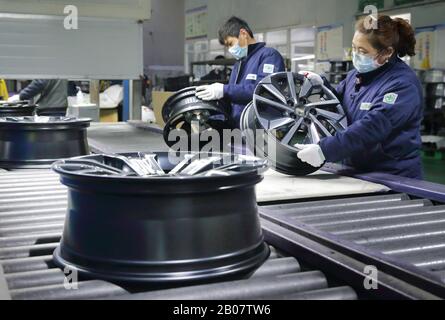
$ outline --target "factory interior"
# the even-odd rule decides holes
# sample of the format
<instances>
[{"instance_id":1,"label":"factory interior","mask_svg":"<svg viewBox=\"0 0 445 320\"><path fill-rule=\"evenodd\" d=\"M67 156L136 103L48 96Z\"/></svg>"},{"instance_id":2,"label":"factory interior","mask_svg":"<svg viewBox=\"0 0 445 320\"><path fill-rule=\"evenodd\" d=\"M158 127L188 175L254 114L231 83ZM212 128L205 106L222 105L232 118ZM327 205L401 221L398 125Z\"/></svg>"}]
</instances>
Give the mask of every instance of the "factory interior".
<instances>
[{"instance_id":1,"label":"factory interior","mask_svg":"<svg viewBox=\"0 0 445 320\"><path fill-rule=\"evenodd\" d=\"M189 301L188 307L179 302L165 306L165 318L228 316L259 319L277 314L276 302L311 301L356 301L445 300L445 0L211 0L0 0L0 300L98 300ZM207 301L216 303L213 308L197 308Z\"/></svg>"}]
</instances>

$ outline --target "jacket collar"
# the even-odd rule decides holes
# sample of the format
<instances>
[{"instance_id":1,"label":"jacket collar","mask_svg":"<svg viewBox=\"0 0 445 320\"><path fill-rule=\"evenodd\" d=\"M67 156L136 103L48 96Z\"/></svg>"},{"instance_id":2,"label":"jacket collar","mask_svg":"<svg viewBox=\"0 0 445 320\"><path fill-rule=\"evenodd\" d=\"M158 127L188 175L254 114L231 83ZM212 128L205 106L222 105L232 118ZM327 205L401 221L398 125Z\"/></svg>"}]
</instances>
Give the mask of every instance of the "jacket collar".
<instances>
[{"instance_id":1,"label":"jacket collar","mask_svg":"<svg viewBox=\"0 0 445 320\"><path fill-rule=\"evenodd\" d=\"M251 58L255 53L266 45L264 42L257 42L257 43L249 45L248 48L248 54L246 58L241 59L241 61L245 61Z\"/></svg>"}]
</instances>

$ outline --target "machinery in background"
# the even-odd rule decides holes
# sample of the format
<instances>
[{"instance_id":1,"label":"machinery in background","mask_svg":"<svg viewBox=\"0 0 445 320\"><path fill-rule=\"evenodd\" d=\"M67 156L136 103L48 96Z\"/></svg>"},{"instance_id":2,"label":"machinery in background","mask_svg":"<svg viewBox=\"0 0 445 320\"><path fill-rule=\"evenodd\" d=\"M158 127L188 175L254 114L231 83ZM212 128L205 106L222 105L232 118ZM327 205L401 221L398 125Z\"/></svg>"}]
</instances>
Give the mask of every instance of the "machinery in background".
<instances>
[{"instance_id":1,"label":"machinery in background","mask_svg":"<svg viewBox=\"0 0 445 320\"><path fill-rule=\"evenodd\" d=\"M347 75L350 71L354 69L352 61L330 61L330 68L329 72L326 72L326 74L327 78L332 85L337 85L342 81L346 79Z\"/></svg>"}]
</instances>

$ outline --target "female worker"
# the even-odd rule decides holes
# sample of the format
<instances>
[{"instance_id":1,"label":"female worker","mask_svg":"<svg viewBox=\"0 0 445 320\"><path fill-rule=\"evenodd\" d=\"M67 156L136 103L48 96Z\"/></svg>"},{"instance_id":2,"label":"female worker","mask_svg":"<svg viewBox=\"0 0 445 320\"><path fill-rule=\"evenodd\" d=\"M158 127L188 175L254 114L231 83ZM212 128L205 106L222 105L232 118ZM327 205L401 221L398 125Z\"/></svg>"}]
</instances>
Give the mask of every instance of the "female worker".
<instances>
[{"instance_id":1,"label":"female worker","mask_svg":"<svg viewBox=\"0 0 445 320\"><path fill-rule=\"evenodd\" d=\"M399 58L415 55L415 36L413 28L404 19L392 19L388 16L379 16L377 28L372 29L363 18L357 23L353 43L353 63L356 70L350 72L345 80L337 88L338 95L347 113L349 124L348 129L333 136L322 139L318 145L299 146L303 149L297 154L302 161L317 167L322 165L325 161L334 162L342 161L360 171L373 172L380 172L422 180L423 173L420 155L421 143L420 127L423 116L423 96L421 84L412 69Z\"/></svg>"}]
</instances>

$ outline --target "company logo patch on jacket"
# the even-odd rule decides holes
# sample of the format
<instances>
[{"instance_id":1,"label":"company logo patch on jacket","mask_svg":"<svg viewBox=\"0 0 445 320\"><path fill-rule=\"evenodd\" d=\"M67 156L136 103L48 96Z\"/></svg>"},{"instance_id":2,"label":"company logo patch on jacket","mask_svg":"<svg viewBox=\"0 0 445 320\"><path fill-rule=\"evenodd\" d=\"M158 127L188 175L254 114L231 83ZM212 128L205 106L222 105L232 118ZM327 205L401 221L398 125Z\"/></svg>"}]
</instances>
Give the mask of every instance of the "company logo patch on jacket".
<instances>
[{"instance_id":1,"label":"company logo patch on jacket","mask_svg":"<svg viewBox=\"0 0 445 320\"><path fill-rule=\"evenodd\" d=\"M360 109L360 110L364 111L368 111L372 109L373 105L374 104L370 103L363 102L362 104L361 102Z\"/></svg>"},{"instance_id":2,"label":"company logo patch on jacket","mask_svg":"<svg viewBox=\"0 0 445 320\"><path fill-rule=\"evenodd\" d=\"M246 80L252 80L256 81L257 79L257 75L255 74L248 74L246 78Z\"/></svg>"},{"instance_id":3,"label":"company logo patch on jacket","mask_svg":"<svg viewBox=\"0 0 445 320\"><path fill-rule=\"evenodd\" d=\"M395 104L398 98L398 94L393 93L389 93L384 96L383 102L387 104L393 104L391 105Z\"/></svg>"},{"instance_id":4,"label":"company logo patch on jacket","mask_svg":"<svg viewBox=\"0 0 445 320\"><path fill-rule=\"evenodd\" d=\"M264 64L263 71L263 73L267 74L271 74L274 73L275 69L275 66L272 64Z\"/></svg>"}]
</instances>

